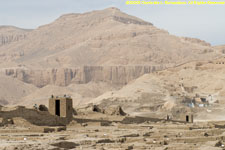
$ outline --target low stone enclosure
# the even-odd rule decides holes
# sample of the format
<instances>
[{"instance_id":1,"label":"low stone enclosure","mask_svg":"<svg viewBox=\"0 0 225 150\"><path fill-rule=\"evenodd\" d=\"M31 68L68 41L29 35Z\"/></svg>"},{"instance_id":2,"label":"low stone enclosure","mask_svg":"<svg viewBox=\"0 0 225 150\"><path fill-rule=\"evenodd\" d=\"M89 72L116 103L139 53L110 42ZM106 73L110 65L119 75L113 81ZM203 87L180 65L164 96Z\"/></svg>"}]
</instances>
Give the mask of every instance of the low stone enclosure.
<instances>
[{"instance_id":1,"label":"low stone enclosure","mask_svg":"<svg viewBox=\"0 0 225 150\"><path fill-rule=\"evenodd\" d=\"M9 120L15 118L22 118L29 122L30 123L34 125L41 126L64 126L68 123L66 119L67 118L63 118L56 116L52 115L47 111L40 111L33 109L29 109L22 106L17 106L19 107L14 108L11 110L1 110L0 108L0 119L1 117L3 121L2 122L3 123L7 120ZM0 124L1 125L1 121Z\"/></svg>"}]
</instances>

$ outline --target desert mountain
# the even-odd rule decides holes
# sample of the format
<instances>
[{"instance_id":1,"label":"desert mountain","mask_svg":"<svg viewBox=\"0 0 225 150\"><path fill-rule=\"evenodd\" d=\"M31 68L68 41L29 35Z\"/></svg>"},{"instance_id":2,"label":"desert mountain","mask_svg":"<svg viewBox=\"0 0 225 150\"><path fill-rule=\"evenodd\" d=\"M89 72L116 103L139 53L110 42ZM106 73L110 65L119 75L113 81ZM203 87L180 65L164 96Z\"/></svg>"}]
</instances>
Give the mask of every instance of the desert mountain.
<instances>
[{"instance_id":1,"label":"desert mountain","mask_svg":"<svg viewBox=\"0 0 225 150\"><path fill-rule=\"evenodd\" d=\"M87 83L96 83L101 82L107 85L105 89L90 97L93 98L113 88L117 89L144 74L153 72L195 60L212 60L222 55L221 48L212 47L209 43L198 39L182 37L178 37L170 34L165 30L159 29L150 23L122 12L116 8L109 8L102 10L89 12L82 14L70 14L64 15L53 22L33 30L25 30L13 27L1 27L0 32L3 38L0 48L0 68L2 73L23 83L30 84L35 86L39 89L33 91L36 98L31 94L24 96L23 100L36 99L41 92L46 97L40 96L42 100L47 97L49 89L57 89L52 91L55 95L61 91L77 94L82 97L88 96L88 91L80 94L77 89L73 90L68 89L69 86L75 85L79 87L84 86L80 84L90 85Z\"/></svg>"},{"instance_id":2,"label":"desert mountain","mask_svg":"<svg viewBox=\"0 0 225 150\"><path fill-rule=\"evenodd\" d=\"M213 48L208 44L200 40L188 38L182 38L171 35L166 31L157 28L151 24L140 19L128 15L115 8L108 8L108 9L81 14L70 14L64 15L52 23L40 27L30 32L26 39L21 41L10 44L0 48L0 53L7 53L1 57L1 61L6 60L5 58L11 56L12 59L6 59L9 61L14 61L20 64L26 65L28 67L34 66L43 68L50 67L70 67L86 65L151 65L157 65L161 64L166 65L172 65L196 59L212 58L215 54ZM19 53L21 56L13 57Z\"/></svg>"}]
</instances>

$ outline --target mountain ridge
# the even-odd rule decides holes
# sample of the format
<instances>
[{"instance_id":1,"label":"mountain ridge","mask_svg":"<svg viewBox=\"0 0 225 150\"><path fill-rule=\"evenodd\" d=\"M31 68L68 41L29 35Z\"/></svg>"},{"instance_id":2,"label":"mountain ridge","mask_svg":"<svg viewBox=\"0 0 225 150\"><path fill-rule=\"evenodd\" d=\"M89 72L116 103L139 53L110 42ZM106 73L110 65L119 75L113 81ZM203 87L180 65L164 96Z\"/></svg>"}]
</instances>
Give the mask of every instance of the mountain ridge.
<instances>
[{"instance_id":1,"label":"mountain ridge","mask_svg":"<svg viewBox=\"0 0 225 150\"><path fill-rule=\"evenodd\" d=\"M64 92L68 91L68 93L74 92L74 94L78 99L84 97L89 100L98 96L103 92L95 92L94 96L87 98L86 95L89 95L89 90L76 95L79 89L71 90L69 87L74 84L79 87L86 86L94 86L88 83L97 83L102 82L107 85L105 90L101 90L105 92L113 87L120 87L128 84L142 75L157 71L195 60L204 60L208 61L223 56L223 52L221 47L213 47L208 43L199 39L180 37L171 34L167 31L157 28L151 23L122 12L118 9L114 8L107 8L109 9L99 10L81 14L67 14L60 17L51 23L37 28L26 33L26 38L0 46L0 67L1 71L4 75L17 81L35 86L35 90L20 99L26 99L37 96L37 93L49 94L49 88L53 88L55 93L59 92L61 94L59 90L65 88ZM42 100L49 97L40 96Z\"/></svg>"}]
</instances>

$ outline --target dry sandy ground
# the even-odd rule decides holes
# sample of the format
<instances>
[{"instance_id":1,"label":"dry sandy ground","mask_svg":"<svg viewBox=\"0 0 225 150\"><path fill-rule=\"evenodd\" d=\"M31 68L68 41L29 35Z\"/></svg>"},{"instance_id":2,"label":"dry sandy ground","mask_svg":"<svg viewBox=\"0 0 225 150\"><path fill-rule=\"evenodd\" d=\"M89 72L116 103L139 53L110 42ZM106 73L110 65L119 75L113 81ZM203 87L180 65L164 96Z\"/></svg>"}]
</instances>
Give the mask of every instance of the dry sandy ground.
<instances>
[{"instance_id":1,"label":"dry sandy ground","mask_svg":"<svg viewBox=\"0 0 225 150\"><path fill-rule=\"evenodd\" d=\"M94 149L105 150L128 150L135 149L139 150L143 149L164 150L187 150L191 149L200 150L221 150L224 146L225 129L224 122L203 122L193 123L167 122L164 120L156 120L153 123L153 119L129 118L125 116L110 116L98 113L94 113L87 115L82 115L76 116L72 122L67 127L67 129L59 132L43 133L43 127L33 126L31 127L29 123L21 120L20 124L0 127L0 149L7 150L44 150L49 149L53 150L64 149L79 149L90 150ZM220 126L216 125L214 124L220 124Z\"/></svg>"}]
</instances>

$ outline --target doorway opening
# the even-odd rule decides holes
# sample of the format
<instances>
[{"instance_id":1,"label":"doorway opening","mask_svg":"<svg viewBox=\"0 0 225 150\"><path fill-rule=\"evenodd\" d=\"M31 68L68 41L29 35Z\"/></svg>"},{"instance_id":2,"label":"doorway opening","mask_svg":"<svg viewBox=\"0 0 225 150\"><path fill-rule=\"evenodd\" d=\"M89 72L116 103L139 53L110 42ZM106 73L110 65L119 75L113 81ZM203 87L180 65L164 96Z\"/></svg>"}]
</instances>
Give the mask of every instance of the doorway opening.
<instances>
[{"instance_id":1,"label":"doorway opening","mask_svg":"<svg viewBox=\"0 0 225 150\"><path fill-rule=\"evenodd\" d=\"M56 100L55 103L55 115L60 116L60 100Z\"/></svg>"},{"instance_id":2,"label":"doorway opening","mask_svg":"<svg viewBox=\"0 0 225 150\"><path fill-rule=\"evenodd\" d=\"M187 114L186 118L186 122L189 122L189 116Z\"/></svg>"}]
</instances>

